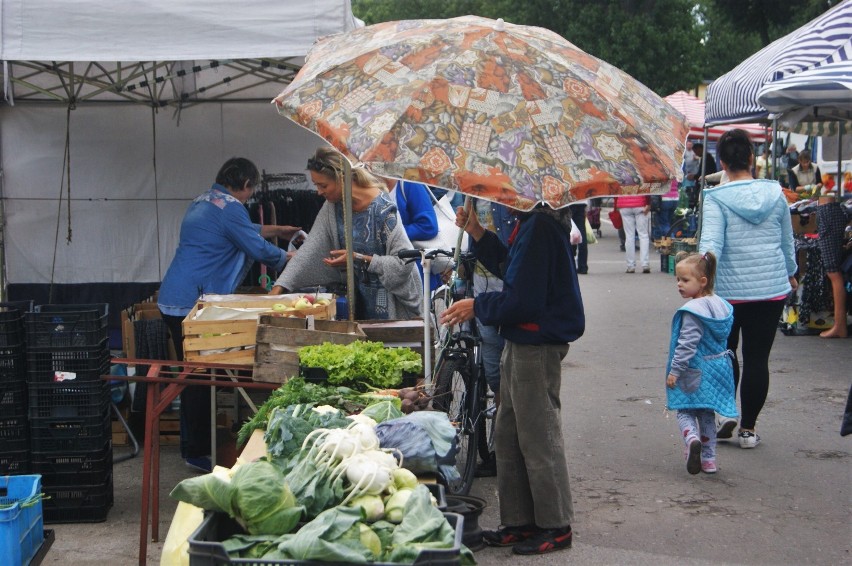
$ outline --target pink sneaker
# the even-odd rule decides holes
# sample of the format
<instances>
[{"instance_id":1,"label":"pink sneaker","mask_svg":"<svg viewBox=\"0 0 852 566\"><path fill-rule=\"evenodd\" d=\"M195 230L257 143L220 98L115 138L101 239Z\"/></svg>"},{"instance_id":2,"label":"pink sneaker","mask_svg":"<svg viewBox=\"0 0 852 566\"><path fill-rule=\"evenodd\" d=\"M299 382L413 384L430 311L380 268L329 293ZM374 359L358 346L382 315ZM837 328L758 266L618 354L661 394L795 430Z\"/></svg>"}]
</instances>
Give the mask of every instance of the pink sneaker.
<instances>
[{"instance_id":1,"label":"pink sneaker","mask_svg":"<svg viewBox=\"0 0 852 566\"><path fill-rule=\"evenodd\" d=\"M702 460L701 463L701 470L705 473L709 474L713 474L717 472L717 468L715 460Z\"/></svg>"}]
</instances>

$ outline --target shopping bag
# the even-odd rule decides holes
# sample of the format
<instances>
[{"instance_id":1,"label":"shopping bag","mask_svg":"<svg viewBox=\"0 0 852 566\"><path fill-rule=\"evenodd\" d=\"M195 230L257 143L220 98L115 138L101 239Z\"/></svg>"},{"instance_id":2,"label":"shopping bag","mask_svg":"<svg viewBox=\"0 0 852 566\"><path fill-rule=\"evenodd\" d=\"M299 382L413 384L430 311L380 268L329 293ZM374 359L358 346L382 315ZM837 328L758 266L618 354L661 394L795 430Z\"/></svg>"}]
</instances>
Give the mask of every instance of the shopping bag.
<instances>
[{"instance_id":1,"label":"shopping bag","mask_svg":"<svg viewBox=\"0 0 852 566\"><path fill-rule=\"evenodd\" d=\"M450 202L450 193L445 194L441 199L436 199L430 190L427 190L433 201L433 207L436 215L438 226L438 234L433 239L412 241L413 246L420 249L441 249L449 251L454 249L458 242L459 233L462 229L456 226L455 221L456 215ZM431 269L432 274L441 274L452 267L452 258L440 256L432 260ZM468 247L468 235L465 231L462 236L461 249L466 251Z\"/></svg>"},{"instance_id":2,"label":"shopping bag","mask_svg":"<svg viewBox=\"0 0 852 566\"><path fill-rule=\"evenodd\" d=\"M609 212L609 218L614 228L618 230L623 228L623 224L622 217L619 210L615 209Z\"/></svg>"},{"instance_id":3,"label":"shopping bag","mask_svg":"<svg viewBox=\"0 0 852 566\"><path fill-rule=\"evenodd\" d=\"M586 217L585 224L585 228L587 240L587 244L593 244L597 242L597 239L589 221Z\"/></svg>"}]
</instances>

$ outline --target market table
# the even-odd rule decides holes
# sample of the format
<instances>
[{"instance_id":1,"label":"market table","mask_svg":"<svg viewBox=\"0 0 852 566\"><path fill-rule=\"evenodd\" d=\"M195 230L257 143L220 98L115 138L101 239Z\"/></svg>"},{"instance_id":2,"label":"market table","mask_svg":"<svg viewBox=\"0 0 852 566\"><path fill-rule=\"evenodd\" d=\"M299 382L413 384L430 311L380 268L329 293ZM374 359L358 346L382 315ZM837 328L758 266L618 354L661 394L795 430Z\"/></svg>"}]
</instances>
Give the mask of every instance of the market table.
<instances>
[{"instance_id":1,"label":"market table","mask_svg":"<svg viewBox=\"0 0 852 566\"><path fill-rule=\"evenodd\" d=\"M152 543L158 541L159 533L159 422L161 413L171 406L172 401L189 385L244 389L260 389L273 390L280 387L280 383L257 382L251 381L252 365L196 362L178 362L174 360L161 360L113 358L111 363L149 366L146 375L125 376L107 375L101 379L146 383L145 436L143 447L143 473L141 506L139 562L140 566L146 565L148 519L150 506ZM211 417L212 434L215 435L215 393L210 396L214 407ZM214 436L211 461L215 463L215 440ZM170 368L182 365L182 369L174 371ZM224 372L224 377L217 372Z\"/></svg>"}]
</instances>

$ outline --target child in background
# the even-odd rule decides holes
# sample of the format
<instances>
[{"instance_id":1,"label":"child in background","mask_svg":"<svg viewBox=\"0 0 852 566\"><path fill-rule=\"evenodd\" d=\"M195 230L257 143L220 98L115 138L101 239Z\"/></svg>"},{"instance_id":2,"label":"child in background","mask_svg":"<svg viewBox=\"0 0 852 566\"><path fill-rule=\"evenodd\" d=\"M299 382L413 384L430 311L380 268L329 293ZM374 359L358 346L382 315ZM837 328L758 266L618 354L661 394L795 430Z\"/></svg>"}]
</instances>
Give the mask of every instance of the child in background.
<instances>
[{"instance_id":1,"label":"child in background","mask_svg":"<svg viewBox=\"0 0 852 566\"><path fill-rule=\"evenodd\" d=\"M682 297L690 300L676 312L673 319L669 358L667 366L667 409L677 411L677 419L686 448L686 467L689 474L716 473L716 431L715 412L732 419L737 417L735 393L731 352L727 350L727 339L733 323L733 306L713 293L717 260L711 252L703 254L681 252L676 255L676 274L678 291Z\"/></svg>"}]
</instances>

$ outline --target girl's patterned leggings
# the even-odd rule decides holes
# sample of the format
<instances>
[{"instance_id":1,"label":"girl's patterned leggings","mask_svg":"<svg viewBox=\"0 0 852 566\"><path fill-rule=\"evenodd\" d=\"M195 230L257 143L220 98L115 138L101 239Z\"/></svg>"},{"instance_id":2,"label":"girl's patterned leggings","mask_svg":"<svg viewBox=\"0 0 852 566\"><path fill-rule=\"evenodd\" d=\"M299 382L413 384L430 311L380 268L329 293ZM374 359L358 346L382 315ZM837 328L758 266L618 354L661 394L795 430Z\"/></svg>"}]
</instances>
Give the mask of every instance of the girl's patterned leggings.
<instances>
[{"instance_id":1,"label":"girl's patterned leggings","mask_svg":"<svg viewBox=\"0 0 852 566\"><path fill-rule=\"evenodd\" d=\"M701 457L702 461L715 460L716 454L716 431L715 412L710 409L689 409L677 411L677 419L686 447L693 436L700 438L702 445Z\"/></svg>"}]
</instances>

